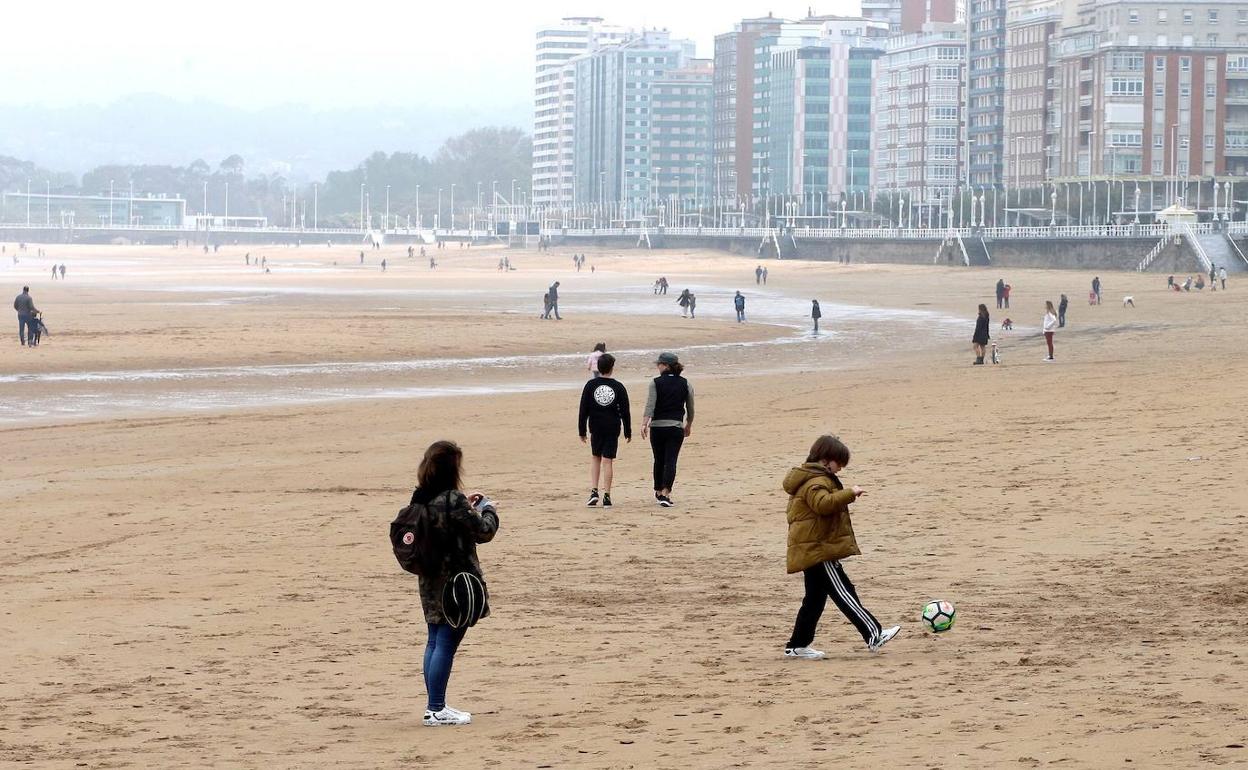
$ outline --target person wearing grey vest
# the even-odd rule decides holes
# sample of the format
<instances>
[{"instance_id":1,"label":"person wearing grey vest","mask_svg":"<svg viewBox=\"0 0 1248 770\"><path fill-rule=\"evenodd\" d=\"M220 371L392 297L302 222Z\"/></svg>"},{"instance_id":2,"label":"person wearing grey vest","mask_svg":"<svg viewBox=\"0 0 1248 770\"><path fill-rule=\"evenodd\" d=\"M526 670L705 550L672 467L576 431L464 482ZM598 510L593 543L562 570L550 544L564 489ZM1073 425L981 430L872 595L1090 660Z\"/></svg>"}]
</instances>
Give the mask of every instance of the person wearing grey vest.
<instances>
[{"instance_id":1,"label":"person wearing grey vest","mask_svg":"<svg viewBox=\"0 0 1248 770\"><path fill-rule=\"evenodd\" d=\"M662 352L655 361L660 375L650 382L643 420L642 437L650 440L654 460L653 477L655 499L661 507L672 507L674 504L670 497L675 478L678 458L684 439L691 435L694 416L694 395L692 387L682 375L683 367L675 353Z\"/></svg>"}]
</instances>

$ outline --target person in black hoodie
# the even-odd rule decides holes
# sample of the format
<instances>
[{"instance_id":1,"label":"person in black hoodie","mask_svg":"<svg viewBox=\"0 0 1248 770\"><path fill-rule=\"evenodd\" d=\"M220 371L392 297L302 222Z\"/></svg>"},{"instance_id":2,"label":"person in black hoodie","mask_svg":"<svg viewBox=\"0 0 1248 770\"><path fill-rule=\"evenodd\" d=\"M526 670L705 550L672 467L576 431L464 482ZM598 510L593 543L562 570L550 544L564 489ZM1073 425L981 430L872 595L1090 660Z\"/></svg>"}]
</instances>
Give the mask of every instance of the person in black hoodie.
<instances>
[{"instance_id":1,"label":"person in black hoodie","mask_svg":"<svg viewBox=\"0 0 1248 770\"><path fill-rule=\"evenodd\" d=\"M471 724L471 714L451 708L446 704L446 691L455 654L468 628L455 628L448 620L443 602L445 588L452 577L464 571L483 579L476 551L476 544L492 541L500 524L493 502L479 494L466 495L459 489L461 482L462 450L452 441L437 441L427 449L418 469L418 486L411 497L411 505L418 509L413 533L419 567L419 586L423 611L428 627L428 640L423 661L423 675L428 697L423 723L428 726ZM486 593L480 617L489 616L488 597Z\"/></svg>"},{"instance_id":2,"label":"person in black hoodie","mask_svg":"<svg viewBox=\"0 0 1248 770\"><path fill-rule=\"evenodd\" d=\"M694 396L692 387L682 375L683 367L675 353L663 352L655 362L660 374L650 383L643 421L642 437L650 439L654 461L653 474L655 500L663 507L672 507L674 503L670 496L676 473L677 462L684 439L691 435L694 416Z\"/></svg>"},{"instance_id":3,"label":"person in black hoodie","mask_svg":"<svg viewBox=\"0 0 1248 770\"><path fill-rule=\"evenodd\" d=\"M973 337L973 348L976 355L976 359L973 365L984 365L985 350L990 338L989 329L990 321L989 316L989 312L985 304L981 303L978 307L978 312L975 329Z\"/></svg>"},{"instance_id":4,"label":"person in black hoodie","mask_svg":"<svg viewBox=\"0 0 1248 770\"><path fill-rule=\"evenodd\" d=\"M578 420L578 431L582 443L587 443L587 431L592 454L591 467L591 492L586 506L609 508L613 505L610 494L613 480L613 463L618 451L618 442L622 429L626 442L631 442L631 417L627 391L622 384L610 376L614 371L615 357L604 352L597 360L598 374L586 383L581 396ZM602 482L602 493L599 497L599 478Z\"/></svg>"}]
</instances>

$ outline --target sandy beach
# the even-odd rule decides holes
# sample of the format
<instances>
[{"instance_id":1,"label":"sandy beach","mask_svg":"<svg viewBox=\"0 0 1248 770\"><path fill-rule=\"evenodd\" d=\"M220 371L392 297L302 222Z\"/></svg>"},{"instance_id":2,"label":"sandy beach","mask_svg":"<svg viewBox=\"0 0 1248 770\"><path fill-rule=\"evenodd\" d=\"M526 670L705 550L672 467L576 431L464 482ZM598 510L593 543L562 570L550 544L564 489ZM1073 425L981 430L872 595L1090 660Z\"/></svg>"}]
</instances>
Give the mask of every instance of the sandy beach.
<instances>
[{"instance_id":1,"label":"sandy beach","mask_svg":"<svg viewBox=\"0 0 1248 770\"><path fill-rule=\"evenodd\" d=\"M1088 307L1090 272L768 261L768 286L754 284L755 260L706 252L587 251L587 269L574 271L570 250L443 249L437 271L394 246L358 261L358 247L224 247L216 254L160 246L48 246L48 257L0 265L11 296L28 282L53 336L37 349L20 349L11 329L0 364L1 520L0 764L18 767L159 768L497 767L501 768L950 767L1186 767L1248 764L1247 589L1241 576L1247 502L1248 284L1175 295L1157 274L1103 274L1105 304ZM445 437L464 446L468 484L499 501L500 533L480 549L494 614L468 633L451 678L450 703L475 715L469 728L422 728L424 628L415 580L397 567L385 532L410 493L424 447ZM864 554L845 565L868 608L903 633L875 656L830 604L815 638L827 661L787 661L781 654L801 598L801 576L786 576L783 476L821 432L837 432L854 452L843 478L870 490L853 515ZM678 351L698 392L698 414L668 510L653 505L646 443L622 445L612 511L584 508L588 455L574 428L585 355L598 340L621 354L618 372L639 414L655 352ZM1004 363L973 368L970 341L977 303L989 304ZM922 631L918 609L932 597L957 603L958 625L939 637ZM1045 299L1072 301L1050 365L1039 332ZM538 320L544 288L559 280L563 321ZM681 319L675 296L686 286L698 293L698 319ZM998 277L1013 284L1010 311L992 307ZM809 335L810 299L822 302L824 335ZM746 294L748 324L735 324L731 296ZM268 256L270 275L244 264L245 253ZM51 263L67 264L67 281L50 281ZM652 294L658 275L672 282L669 296ZM518 270L498 273L504 255Z\"/></svg>"}]
</instances>

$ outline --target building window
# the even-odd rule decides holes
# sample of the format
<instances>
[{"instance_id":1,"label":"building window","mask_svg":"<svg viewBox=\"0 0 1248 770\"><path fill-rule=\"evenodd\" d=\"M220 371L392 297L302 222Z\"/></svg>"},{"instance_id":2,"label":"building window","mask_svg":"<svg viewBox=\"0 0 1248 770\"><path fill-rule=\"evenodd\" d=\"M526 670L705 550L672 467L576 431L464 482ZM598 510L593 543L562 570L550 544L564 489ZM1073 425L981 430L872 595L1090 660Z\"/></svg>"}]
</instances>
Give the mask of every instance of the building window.
<instances>
[{"instance_id":1,"label":"building window","mask_svg":"<svg viewBox=\"0 0 1248 770\"><path fill-rule=\"evenodd\" d=\"M1152 160L1152 176L1163 176L1163 160L1157 159Z\"/></svg>"},{"instance_id":2,"label":"building window","mask_svg":"<svg viewBox=\"0 0 1248 770\"><path fill-rule=\"evenodd\" d=\"M1191 68L1191 58L1187 56L1183 56L1179 58L1180 64L1180 72L1190 72Z\"/></svg>"},{"instance_id":3,"label":"building window","mask_svg":"<svg viewBox=\"0 0 1248 770\"><path fill-rule=\"evenodd\" d=\"M1187 82L1182 82L1184 83L1180 83L1180 89L1179 93L1181 98L1186 98L1190 97L1191 93L1191 84Z\"/></svg>"},{"instance_id":4,"label":"building window","mask_svg":"<svg viewBox=\"0 0 1248 770\"><path fill-rule=\"evenodd\" d=\"M1182 12L1182 23L1185 25L1191 25L1194 20L1194 13L1188 9L1184 9Z\"/></svg>"},{"instance_id":5,"label":"building window","mask_svg":"<svg viewBox=\"0 0 1248 770\"><path fill-rule=\"evenodd\" d=\"M1204 138L1204 143L1205 149L1211 150L1215 148L1215 139L1214 135L1210 134L1206 134Z\"/></svg>"},{"instance_id":6,"label":"building window","mask_svg":"<svg viewBox=\"0 0 1248 770\"><path fill-rule=\"evenodd\" d=\"M1164 149L1164 135L1158 133L1153 135L1153 149Z\"/></svg>"},{"instance_id":7,"label":"building window","mask_svg":"<svg viewBox=\"0 0 1248 770\"><path fill-rule=\"evenodd\" d=\"M1205 96L1208 98L1216 98L1216 83L1207 83L1206 85Z\"/></svg>"},{"instance_id":8,"label":"building window","mask_svg":"<svg viewBox=\"0 0 1248 770\"><path fill-rule=\"evenodd\" d=\"M1163 98L1165 94L1165 86L1164 81L1160 80L1156 80L1154 83L1154 98Z\"/></svg>"},{"instance_id":9,"label":"building window","mask_svg":"<svg viewBox=\"0 0 1248 770\"><path fill-rule=\"evenodd\" d=\"M1168 11L1164 9L1159 9L1157 12L1157 24L1164 24L1168 23Z\"/></svg>"},{"instance_id":10,"label":"building window","mask_svg":"<svg viewBox=\"0 0 1248 770\"><path fill-rule=\"evenodd\" d=\"M1128 11L1128 22L1132 24L1138 24L1140 21L1140 15L1138 10L1133 9Z\"/></svg>"},{"instance_id":11,"label":"building window","mask_svg":"<svg viewBox=\"0 0 1248 770\"><path fill-rule=\"evenodd\" d=\"M1237 24L1242 25L1248 25L1248 10L1242 9L1237 10Z\"/></svg>"},{"instance_id":12,"label":"building window","mask_svg":"<svg viewBox=\"0 0 1248 770\"><path fill-rule=\"evenodd\" d=\"M1114 77L1110 79L1110 87L1109 94L1112 96L1142 96L1144 91L1142 78L1134 78Z\"/></svg>"},{"instance_id":13,"label":"building window","mask_svg":"<svg viewBox=\"0 0 1248 770\"><path fill-rule=\"evenodd\" d=\"M1154 66L1155 72L1164 73L1166 69L1166 61L1164 57L1158 56L1154 58Z\"/></svg>"},{"instance_id":14,"label":"building window","mask_svg":"<svg viewBox=\"0 0 1248 770\"><path fill-rule=\"evenodd\" d=\"M1217 9L1208 9L1208 22L1211 24L1217 24L1219 20L1219 13Z\"/></svg>"}]
</instances>

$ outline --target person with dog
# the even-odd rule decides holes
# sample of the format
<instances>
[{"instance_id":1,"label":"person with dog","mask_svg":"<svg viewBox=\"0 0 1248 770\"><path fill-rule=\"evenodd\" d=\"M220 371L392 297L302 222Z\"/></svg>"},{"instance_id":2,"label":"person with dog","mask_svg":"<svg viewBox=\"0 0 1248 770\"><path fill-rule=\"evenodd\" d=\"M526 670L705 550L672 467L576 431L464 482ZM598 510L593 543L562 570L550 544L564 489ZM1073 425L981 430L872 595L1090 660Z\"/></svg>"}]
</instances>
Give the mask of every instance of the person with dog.
<instances>
[{"instance_id":1,"label":"person with dog","mask_svg":"<svg viewBox=\"0 0 1248 770\"><path fill-rule=\"evenodd\" d=\"M553 312L555 320L561 320L558 305L558 289L561 282L555 281L549 288L548 294L550 305L545 317L549 318L551 313Z\"/></svg>"},{"instance_id":2,"label":"person with dog","mask_svg":"<svg viewBox=\"0 0 1248 770\"><path fill-rule=\"evenodd\" d=\"M36 318L39 311L35 305L28 286L24 286L21 293L15 298L13 306L17 314L19 329L19 339L21 346L27 346L27 338L34 340L36 333Z\"/></svg>"},{"instance_id":3,"label":"person with dog","mask_svg":"<svg viewBox=\"0 0 1248 770\"><path fill-rule=\"evenodd\" d=\"M1054 335L1058 324L1057 314L1051 301L1047 300L1045 304L1046 308L1042 324L1042 328L1048 351L1046 362L1054 362Z\"/></svg>"},{"instance_id":4,"label":"person with dog","mask_svg":"<svg viewBox=\"0 0 1248 770\"><path fill-rule=\"evenodd\" d=\"M449 441L437 441L428 447L418 469L418 486L412 494L408 516L413 525L402 541L413 547L414 566L419 578L420 597L428 632L422 670L428 698L423 720L425 726L453 726L471 724L471 714L447 706L446 693L455 656L469 626L490 613L476 546L492 541L499 527L499 518L493 502L481 494L466 495L460 491L463 455L459 446ZM470 575L467 581L480 588L479 603L466 623L453 624L463 607L447 605L456 602L457 592L446 590L453 579L458 580L463 573Z\"/></svg>"},{"instance_id":5,"label":"person with dog","mask_svg":"<svg viewBox=\"0 0 1248 770\"><path fill-rule=\"evenodd\" d=\"M973 339L973 348L976 358L973 365L984 365L984 360L986 353L986 347L990 341L989 326L990 322L988 309L982 302L978 307L978 311Z\"/></svg>"},{"instance_id":6,"label":"person with dog","mask_svg":"<svg viewBox=\"0 0 1248 770\"><path fill-rule=\"evenodd\" d=\"M791 636L784 649L785 658L816 660L826 657L823 652L811 647L819 621L829 596L860 634L871 652L877 652L901 631L900 625L885 629L862 604L841 563L844 559L861 554L855 537L849 507L867 493L859 486L845 489L837 475L850 463L850 451L838 437L824 434L814 442L804 463L791 469L783 480L782 489L789 495L786 513L788 526L787 549L787 573L803 573L805 592Z\"/></svg>"},{"instance_id":7,"label":"person with dog","mask_svg":"<svg viewBox=\"0 0 1248 770\"><path fill-rule=\"evenodd\" d=\"M624 385L611 377L616 362L614 356L604 352L598 357L595 377L586 383L582 392L578 417L578 431L581 442L590 444L592 456L590 473L591 479L591 492L587 502L588 507L612 508L611 491L613 479L613 463L617 456L621 427L626 442L631 442L632 430L628 395ZM601 479L601 498L599 483Z\"/></svg>"},{"instance_id":8,"label":"person with dog","mask_svg":"<svg viewBox=\"0 0 1248 770\"><path fill-rule=\"evenodd\" d=\"M694 394L692 386L683 376L683 366L675 353L662 352L655 361L659 375L652 380L649 386L642 426L642 438L650 440L653 457L653 478L655 499L661 507L671 507L675 505L670 496L676 474L678 458L685 438L691 436L694 417Z\"/></svg>"}]
</instances>

